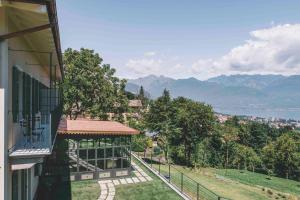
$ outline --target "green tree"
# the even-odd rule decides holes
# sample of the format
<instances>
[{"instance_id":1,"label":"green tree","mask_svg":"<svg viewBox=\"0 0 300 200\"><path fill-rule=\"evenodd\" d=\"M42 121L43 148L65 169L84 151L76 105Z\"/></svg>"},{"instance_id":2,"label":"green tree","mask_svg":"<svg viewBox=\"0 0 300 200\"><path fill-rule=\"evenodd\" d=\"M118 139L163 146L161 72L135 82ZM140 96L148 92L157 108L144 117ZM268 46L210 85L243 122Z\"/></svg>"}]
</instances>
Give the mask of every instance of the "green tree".
<instances>
[{"instance_id":1,"label":"green tree","mask_svg":"<svg viewBox=\"0 0 300 200\"><path fill-rule=\"evenodd\" d=\"M123 105L123 102L119 102L121 93L123 92L124 81L120 81L117 77L114 76L116 70L112 68L107 64L102 64L102 58L92 50L81 48L79 51L68 48L64 53L63 61L64 63L65 75L64 82L62 83L64 94L63 92L64 102L64 113L71 119L76 119L80 115L88 114L89 116L101 119L107 119L107 113L115 111L114 105L118 104ZM124 100L122 96L122 100Z\"/></svg>"},{"instance_id":2,"label":"green tree","mask_svg":"<svg viewBox=\"0 0 300 200\"><path fill-rule=\"evenodd\" d=\"M227 170L229 162L229 149L238 139L238 133L237 128L227 125L222 125L220 131L221 131L221 135L222 141L225 146L225 167L227 173Z\"/></svg>"},{"instance_id":3,"label":"green tree","mask_svg":"<svg viewBox=\"0 0 300 200\"><path fill-rule=\"evenodd\" d=\"M170 120L171 110L171 98L169 93L170 92L165 89L161 97L151 103L149 111L146 115L145 118L146 124L149 131L154 132L157 134L158 142L158 144L164 152L166 161L168 161L168 154L169 138L173 131L175 131L174 127L172 125Z\"/></svg>"},{"instance_id":4,"label":"green tree","mask_svg":"<svg viewBox=\"0 0 300 200\"><path fill-rule=\"evenodd\" d=\"M238 144L235 147L235 151L234 155L233 164L237 164L239 170L241 166L244 166L244 170L245 169L251 168L254 173L254 171L256 166L258 166L261 162L260 158L252 148L250 147Z\"/></svg>"},{"instance_id":5,"label":"green tree","mask_svg":"<svg viewBox=\"0 0 300 200\"><path fill-rule=\"evenodd\" d=\"M279 175L284 176L288 179L298 168L299 170L300 158L300 141L293 138L291 134L290 133L286 133L281 136L277 138L276 142L272 142L265 146L263 150L264 162L274 168L275 173Z\"/></svg>"},{"instance_id":6,"label":"green tree","mask_svg":"<svg viewBox=\"0 0 300 200\"><path fill-rule=\"evenodd\" d=\"M212 132L215 121L215 118L213 112L212 107L203 103L193 101L189 99L183 97L179 97L173 101L173 108L175 109L174 116L172 117L175 121L176 126L180 129L180 134L178 139L183 143L185 150L185 156L186 164L192 164L192 155L196 150L197 144L207 136L211 134Z\"/></svg>"}]
</instances>

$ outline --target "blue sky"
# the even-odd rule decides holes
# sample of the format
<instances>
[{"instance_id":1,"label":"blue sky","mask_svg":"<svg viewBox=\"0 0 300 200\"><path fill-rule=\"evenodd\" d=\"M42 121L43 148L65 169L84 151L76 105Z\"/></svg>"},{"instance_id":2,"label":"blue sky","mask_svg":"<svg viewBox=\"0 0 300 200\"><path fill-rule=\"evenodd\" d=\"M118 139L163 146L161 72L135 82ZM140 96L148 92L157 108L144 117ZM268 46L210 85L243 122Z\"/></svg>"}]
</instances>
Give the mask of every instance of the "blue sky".
<instances>
[{"instance_id":1,"label":"blue sky","mask_svg":"<svg viewBox=\"0 0 300 200\"><path fill-rule=\"evenodd\" d=\"M281 1L275 0L229 1L207 1L135 0L91 0L87 1L71 0L57 0L58 13L63 50L69 47L77 49L83 47L93 49L103 57L105 63L111 64L117 71L117 75L128 78L134 78L151 74L170 76L176 78L184 78L192 76L200 79L204 79L222 74L234 74L238 73L257 74L298 74L300 70L300 58L295 58L295 53L300 47L300 38L294 36L300 28L298 24L300 20L300 1L292 0ZM259 55L264 52L272 51L279 48L278 52L266 55L267 59ZM289 42L281 44L281 40Z\"/></svg>"}]
</instances>

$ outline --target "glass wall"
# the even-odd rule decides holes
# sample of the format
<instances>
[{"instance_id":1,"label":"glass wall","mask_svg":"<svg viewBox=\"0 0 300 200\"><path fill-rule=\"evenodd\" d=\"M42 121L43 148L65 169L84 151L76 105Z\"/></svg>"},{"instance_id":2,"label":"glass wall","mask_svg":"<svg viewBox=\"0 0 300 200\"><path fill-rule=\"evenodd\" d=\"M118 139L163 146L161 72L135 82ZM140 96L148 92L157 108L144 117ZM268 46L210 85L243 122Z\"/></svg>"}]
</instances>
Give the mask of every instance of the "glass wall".
<instances>
[{"instance_id":1,"label":"glass wall","mask_svg":"<svg viewBox=\"0 0 300 200\"><path fill-rule=\"evenodd\" d=\"M130 168L131 154L130 156L131 149L131 136L106 136L108 137L88 138L84 138L68 139L68 144L69 148L68 153L71 172L101 171L115 169Z\"/></svg>"}]
</instances>

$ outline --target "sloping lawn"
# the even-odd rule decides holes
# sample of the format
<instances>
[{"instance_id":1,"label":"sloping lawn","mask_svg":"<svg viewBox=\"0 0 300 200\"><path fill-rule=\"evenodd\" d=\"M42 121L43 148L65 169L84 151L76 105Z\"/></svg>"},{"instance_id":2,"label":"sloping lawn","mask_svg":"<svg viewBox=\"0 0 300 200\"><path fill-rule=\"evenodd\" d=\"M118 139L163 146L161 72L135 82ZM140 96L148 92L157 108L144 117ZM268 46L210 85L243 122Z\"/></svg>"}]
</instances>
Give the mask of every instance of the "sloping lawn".
<instances>
[{"instance_id":1,"label":"sloping lawn","mask_svg":"<svg viewBox=\"0 0 300 200\"><path fill-rule=\"evenodd\" d=\"M100 194L100 187L97 181L95 180L91 180L89 181L75 181L71 182L72 194L72 200L96 200L99 198Z\"/></svg>"},{"instance_id":2,"label":"sloping lawn","mask_svg":"<svg viewBox=\"0 0 300 200\"><path fill-rule=\"evenodd\" d=\"M176 165L175 167L186 175L192 178L199 183L220 196L230 199L239 200L241 199L246 200L256 200L279 199L286 199L289 197L281 193L289 193L294 195L299 196L299 192L300 184L299 182L272 177L272 180L268 182L265 175L250 172L245 173L241 173L237 170L232 170L231 174L228 169L228 176L224 176L225 172L226 171L212 168L203 168L196 170L189 168L181 166ZM171 169L171 181L173 180L179 183L176 185L180 185L180 172ZM162 164L160 168L162 174L168 174L168 166ZM189 182L183 181L184 186L191 187ZM258 186L268 187L272 189L272 191L268 191L268 189L263 190L263 188ZM152 165L157 169L158 169L158 165Z\"/></svg>"},{"instance_id":3,"label":"sloping lawn","mask_svg":"<svg viewBox=\"0 0 300 200\"><path fill-rule=\"evenodd\" d=\"M153 174L138 161L137 160L133 158L133 161L137 164L148 174L153 178L153 180L147 182L136 184L120 185L116 187L116 193L115 200L181 200L182 198L162 181L156 176Z\"/></svg>"},{"instance_id":4,"label":"sloping lawn","mask_svg":"<svg viewBox=\"0 0 300 200\"><path fill-rule=\"evenodd\" d=\"M276 177L271 177L271 180L268 179L269 176L263 174L255 173L249 171L243 170L229 169L228 168L226 177L228 177L231 179L236 180L242 183L250 185L257 185L270 188L273 189L283 192L287 193L291 193L300 196L300 182L295 181ZM225 170L216 170L219 175L225 176Z\"/></svg>"}]
</instances>

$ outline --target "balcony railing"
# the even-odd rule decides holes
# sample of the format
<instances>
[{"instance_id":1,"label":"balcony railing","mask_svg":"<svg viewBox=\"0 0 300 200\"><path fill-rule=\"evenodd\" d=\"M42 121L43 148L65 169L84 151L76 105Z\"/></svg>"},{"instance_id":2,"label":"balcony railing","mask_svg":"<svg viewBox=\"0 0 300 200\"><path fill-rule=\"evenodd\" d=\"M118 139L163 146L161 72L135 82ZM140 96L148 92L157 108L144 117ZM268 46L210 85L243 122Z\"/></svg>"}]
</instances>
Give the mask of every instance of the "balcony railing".
<instances>
[{"instance_id":1,"label":"balcony railing","mask_svg":"<svg viewBox=\"0 0 300 200\"><path fill-rule=\"evenodd\" d=\"M11 157L41 156L50 155L55 141L58 126L61 116L62 110L62 106L56 106L50 114L41 114L39 113L33 116L25 117L18 122L20 123L13 123L11 131L11 147L9 151Z\"/></svg>"}]
</instances>

